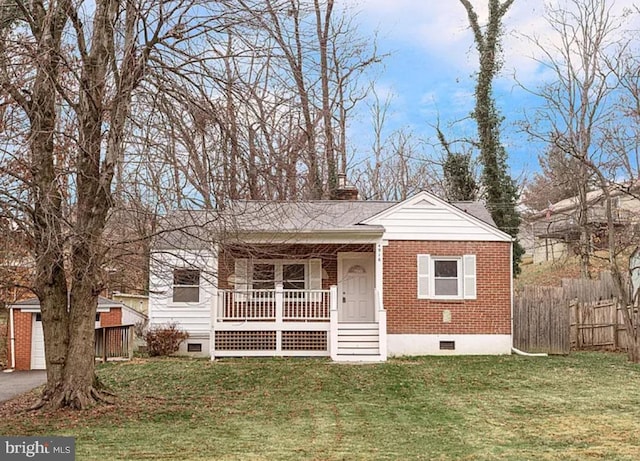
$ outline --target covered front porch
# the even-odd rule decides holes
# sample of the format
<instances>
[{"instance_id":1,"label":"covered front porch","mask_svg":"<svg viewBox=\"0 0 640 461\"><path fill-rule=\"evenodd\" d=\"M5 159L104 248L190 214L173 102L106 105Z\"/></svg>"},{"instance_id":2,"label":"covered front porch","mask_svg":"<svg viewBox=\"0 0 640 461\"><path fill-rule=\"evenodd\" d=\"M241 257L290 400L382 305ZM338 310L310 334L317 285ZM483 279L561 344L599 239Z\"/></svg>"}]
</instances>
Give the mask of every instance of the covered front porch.
<instances>
[{"instance_id":1,"label":"covered front porch","mask_svg":"<svg viewBox=\"0 0 640 461\"><path fill-rule=\"evenodd\" d=\"M248 356L329 356L336 361L386 361L386 312L382 303L381 280L382 261L375 257L380 250L374 243L354 245L347 244L254 246L250 249L240 248L222 250L219 262L219 285L213 298L211 325L211 357Z\"/></svg>"}]
</instances>

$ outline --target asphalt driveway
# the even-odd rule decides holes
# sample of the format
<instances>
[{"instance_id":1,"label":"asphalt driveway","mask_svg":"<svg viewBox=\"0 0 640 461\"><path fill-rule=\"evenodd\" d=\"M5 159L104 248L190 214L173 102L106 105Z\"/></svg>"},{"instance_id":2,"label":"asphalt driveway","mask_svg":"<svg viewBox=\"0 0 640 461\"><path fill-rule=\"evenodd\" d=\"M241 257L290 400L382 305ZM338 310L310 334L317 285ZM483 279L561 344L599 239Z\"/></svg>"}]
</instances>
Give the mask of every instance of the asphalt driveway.
<instances>
[{"instance_id":1,"label":"asphalt driveway","mask_svg":"<svg viewBox=\"0 0 640 461\"><path fill-rule=\"evenodd\" d=\"M3 402L23 393L27 392L36 387L40 386L46 382L46 371L42 370L38 370L36 371L16 371L8 373L0 372L0 402Z\"/></svg>"}]
</instances>

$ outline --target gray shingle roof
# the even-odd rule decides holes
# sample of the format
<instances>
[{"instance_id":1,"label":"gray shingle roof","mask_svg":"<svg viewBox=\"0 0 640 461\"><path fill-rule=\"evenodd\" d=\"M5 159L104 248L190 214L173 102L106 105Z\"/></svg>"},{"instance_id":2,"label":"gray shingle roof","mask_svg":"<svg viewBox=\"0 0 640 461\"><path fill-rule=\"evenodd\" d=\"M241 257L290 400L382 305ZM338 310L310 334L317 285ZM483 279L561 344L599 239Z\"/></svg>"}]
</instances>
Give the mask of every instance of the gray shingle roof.
<instances>
[{"instance_id":1,"label":"gray shingle roof","mask_svg":"<svg viewBox=\"0 0 640 461\"><path fill-rule=\"evenodd\" d=\"M30 298L20 301L13 303L9 307L21 308L20 307L40 307L40 302L38 298L34 297L35 298ZM100 296L98 299L98 307L119 307L123 305L122 303Z\"/></svg>"},{"instance_id":2,"label":"gray shingle roof","mask_svg":"<svg viewBox=\"0 0 640 461\"><path fill-rule=\"evenodd\" d=\"M159 235L154 245L157 248L180 248L184 249L201 248L208 242L216 242L216 236L252 233L303 233L348 232L375 233L381 234L385 229L381 226L360 224L366 220L384 211L400 202L384 201L368 201L360 200L352 201L328 200L285 202L269 201L249 201L239 200L231 203L229 207L220 213L208 211L179 210L167 216L161 226L168 231ZM485 206L479 202L455 202L451 204L485 223L496 226Z\"/></svg>"},{"instance_id":3,"label":"gray shingle roof","mask_svg":"<svg viewBox=\"0 0 640 461\"><path fill-rule=\"evenodd\" d=\"M463 211L476 218L492 226L497 227L488 210L482 202L474 201L462 201L458 202L452 202L451 204Z\"/></svg>"},{"instance_id":4,"label":"gray shingle roof","mask_svg":"<svg viewBox=\"0 0 640 461\"><path fill-rule=\"evenodd\" d=\"M335 231L359 231L384 232L382 226L368 226L360 224L364 220L381 212L393 206L396 202L368 201L320 201L282 202L254 201L238 201L233 203L229 210L233 213L232 220L236 225L238 230L265 232L312 232Z\"/></svg>"}]
</instances>

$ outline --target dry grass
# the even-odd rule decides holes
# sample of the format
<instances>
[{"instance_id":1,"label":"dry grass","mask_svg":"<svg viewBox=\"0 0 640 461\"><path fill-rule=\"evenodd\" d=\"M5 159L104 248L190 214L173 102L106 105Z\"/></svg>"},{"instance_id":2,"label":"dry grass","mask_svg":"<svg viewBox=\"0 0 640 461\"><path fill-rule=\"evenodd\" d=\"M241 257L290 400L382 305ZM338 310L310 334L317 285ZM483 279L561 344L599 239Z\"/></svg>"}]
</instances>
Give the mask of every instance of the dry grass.
<instances>
[{"instance_id":1,"label":"dry grass","mask_svg":"<svg viewBox=\"0 0 640 461\"><path fill-rule=\"evenodd\" d=\"M394 360L378 365L346 366L319 360L232 360L217 362L186 360L148 360L100 366L100 377L121 396L117 404L80 413L65 411L44 414L14 413L35 397L30 395L0 408L0 434L63 434L76 436L78 460L118 459L211 460L300 460L386 460L409 459L440 460L635 460L640 459L640 366L629 364L621 354L582 353L564 357L536 358L515 357L434 357Z\"/></svg>"},{"instance_id":2,"label":"dry grass","mask_svg":"<svg viewBox=\"0 0 640 461\"><path fill-rule=\"evenodd\" d=\"M537 264L521 264L521 273L515 281L515 286L516 290L529 285L560 286L562 278L580 278L580 261L578 256L572 256L553 261L549 261ZM592 277L598 278L600 273L608 268L608 252L599 251L590 259ZM628 255L621 255L619 258L620 267L628 267Z\"/></svg>"}]
</instances>

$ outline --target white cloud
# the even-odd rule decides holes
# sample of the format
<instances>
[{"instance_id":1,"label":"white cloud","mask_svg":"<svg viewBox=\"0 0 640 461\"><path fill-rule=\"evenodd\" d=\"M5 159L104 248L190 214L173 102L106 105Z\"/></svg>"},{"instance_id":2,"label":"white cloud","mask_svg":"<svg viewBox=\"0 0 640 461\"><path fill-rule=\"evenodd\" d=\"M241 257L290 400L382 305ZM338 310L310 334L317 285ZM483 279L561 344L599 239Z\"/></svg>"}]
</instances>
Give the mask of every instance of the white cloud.
<instances>
[{"instance_id":1,"label":"white cloud","mask_svg":"<svg viewBox=\"0 0 640 461\"><path fill-rule=\"evenodd\" d=\"M435 59L446 65L452 74L467 75L477 69L477 58L474 47L472 34L469 28L465 9L458 0L340 0L345 4L350 5L361 12L359 17L362 24L369 28L379 30L382 48L388 47L401 54L406 48L425 51L425 59ZM504 58L504 75L511 76L516 70L519 79L526 84L540 80L540 66L532 58L539 50L527 37L536 36L551 40L551 29L544 18L545 1L515 1L504 19L505 34L503 38ZM481 24L486 21L488 13L487 0L472 0L478 14ZM618 0L613 4L613 12L617 14L633 5L634 0ZM570 0L553 0L553 5L568 5Z\"/></svg>"}]
</instances>

